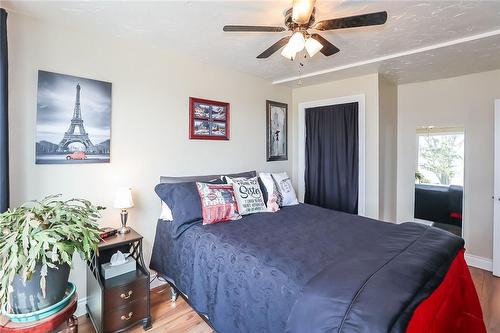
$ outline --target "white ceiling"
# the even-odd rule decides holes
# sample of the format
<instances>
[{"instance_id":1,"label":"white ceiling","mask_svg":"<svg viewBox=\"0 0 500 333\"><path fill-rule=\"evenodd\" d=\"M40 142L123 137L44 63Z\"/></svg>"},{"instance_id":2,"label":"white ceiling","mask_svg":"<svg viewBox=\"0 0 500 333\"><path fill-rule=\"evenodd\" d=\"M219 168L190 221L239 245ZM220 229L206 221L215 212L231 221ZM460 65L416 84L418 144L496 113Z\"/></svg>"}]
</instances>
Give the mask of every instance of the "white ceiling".
<instances>
[{"instance_id":1,"label":"white ceiling","mask_svg":"<svg viewBox=\"0 0 500 333\"><path fill-rule=\"evenodd\" d=\"M309 84L366 73L380 72L396 82L405 83L452 76L500 68L500 1L335 1L317 0L317 20L346 16L383 10L388 11L389 19L385 26L341 30L333 32L320 32L342 51L328 58L320 54L310 59L302 59L303 67L296 61L292 62L282 57L278 52L269 58L262 60L254 57L287 33L222 33L222 27L226 24L264 25L283 25L283 12L292 5L290 1L227 1L125 2L103 1L67 2L47 1L4 1L6 8L75 28L106 32L118 38L140 40L154 47L175 48L178 53L189 55L209 64L215 64L241 71L275 82L295 84L299 75L303 84Z\"/></svg>"}]
</instances>

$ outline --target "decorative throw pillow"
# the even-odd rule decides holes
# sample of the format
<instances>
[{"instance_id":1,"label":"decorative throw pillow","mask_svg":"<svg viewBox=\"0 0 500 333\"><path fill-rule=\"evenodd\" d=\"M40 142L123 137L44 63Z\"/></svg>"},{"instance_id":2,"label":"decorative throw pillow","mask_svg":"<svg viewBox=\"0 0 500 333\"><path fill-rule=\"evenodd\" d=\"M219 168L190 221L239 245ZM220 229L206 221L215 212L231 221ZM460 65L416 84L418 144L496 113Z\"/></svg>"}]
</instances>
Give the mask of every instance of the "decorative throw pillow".
<instances>
[{"instance_id":1,"label":"decorative throw pillow","mask_svg":"<svg viewBox=\"0 0 500 333\"><path fill-rule=\"evenodd\" d=\"M274 212L278 210L281 205L282 199L271 173L259 173L259 177L262 184L264 188L263 189L267 194L267 199L266 204L269 211ZM276 204L279 207L276 210Z\"/></svg>"},{"instance_id":2,"label":"decorative throw pillow","mask_svg":"<svg viewBox=\"0 0 500 333\"><path fill-rule=\"evenodd\" d=\"M216 184L200 183L196 183L201 201L203 220L203 225L240 219L241 217L238 211L238 208L232 185L222 184Z\"/></svg>"},{"instance_id":3,"label":"decorative throw pillow","mask_svg":"<svg viewBox=\"0 0 500 333\"><path fill-rule=\"evenodd\" d=\"M283 196L281 192L278 184L274 178L273 174L271 174L273 181L275 190L272 195L272 198L275 198L276 202L280 207L284 206L283 203Z\"/></svg>"},{"instance_id":4,"label":"decorative throw pillow","mask_svg":"<svg viewBox=\"0 0 500 333\"><path fill-rule=\"evenodd\" d=\"M273 173L272 176L279 191L281 195L282 199L281 206L288 206L295 205L299 204L291 181L286 172L280 173Z\"/></svg>"},{"instance_id":5,"label":"decorative throw pillow","mask_svg":"<svg viewBox=\"0 0 500 333\"><path fill-rule=\"evenodd\" d=\"M266 206L264 202L262 192L258 182L257 177L249 178L235 178L225 177L226 181L233 186L234 192L238 205L239 213L242 215L246 215L254 213L266 212L267 210Z\"/></svg>"}]
</instances>

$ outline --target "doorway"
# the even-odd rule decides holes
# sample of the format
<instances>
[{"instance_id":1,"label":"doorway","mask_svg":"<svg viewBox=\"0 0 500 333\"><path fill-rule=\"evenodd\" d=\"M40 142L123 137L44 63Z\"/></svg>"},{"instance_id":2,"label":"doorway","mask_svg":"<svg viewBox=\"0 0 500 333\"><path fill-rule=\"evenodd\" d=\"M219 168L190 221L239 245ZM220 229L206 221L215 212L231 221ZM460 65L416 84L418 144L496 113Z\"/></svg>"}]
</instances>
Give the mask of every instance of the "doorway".
<instances>
[{"instance_id":1,"label":"doorway","mask_svg":"<svg viewBox=\"0 0 500 333\"><path fill-rule=\"evenodd\" d=\"M350 96L322 100L303 103L298 104L298 127L299 132L298 141L298 188L299 200L304 201L306 189L305 174L306 176L306 111L314 108L339 105L353 103L357 104L358 114L357 120L358 162L357 178L358 184L357 197L357 215L365 215L365 95L355 95Z\"/></svg>"},{"instance_id":2,"label":"doorway","mask_svg":"<svg viewBox=\"0 0 500 333\"><path fill-rule=\"evenodd\" d=\"M317 107L306 109L306 156L305 179L305 191L304 202L321 207L354 214L358 214L358 146L358 102Z\"/></svg>"},{"instance_id":3,"label":"doorway","mask_svg":"<svg viewBox=\"0 0 500 333\"><path fill-rule=\"evenodd\" d=\"M414 215L415 221L426 224L445 230L458 236L462 237L464 185L464 157L465 137L463 127L444 127L426 126L417 129L417 156L416 161Z\"/></svg>"}]
</instances>

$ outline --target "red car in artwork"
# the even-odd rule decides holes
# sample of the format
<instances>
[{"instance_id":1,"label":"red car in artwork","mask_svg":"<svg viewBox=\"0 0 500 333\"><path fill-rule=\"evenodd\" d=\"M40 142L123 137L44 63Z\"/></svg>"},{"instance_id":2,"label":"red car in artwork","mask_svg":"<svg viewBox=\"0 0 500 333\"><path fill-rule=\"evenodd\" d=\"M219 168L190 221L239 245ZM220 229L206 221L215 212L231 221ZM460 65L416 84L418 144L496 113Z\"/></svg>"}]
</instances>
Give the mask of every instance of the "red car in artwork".
<instances>
[{"instance_id":1,"label":"red car in artwork","mask_svg":"<svg viewBox=\"0 0 500 333\"><path fill-rule=\"evenodd\" d=\"M81 151L77 151L67 155L66 158L68 160L83 160L87 159L85 152Z\"/></svg>"}]
</instances>

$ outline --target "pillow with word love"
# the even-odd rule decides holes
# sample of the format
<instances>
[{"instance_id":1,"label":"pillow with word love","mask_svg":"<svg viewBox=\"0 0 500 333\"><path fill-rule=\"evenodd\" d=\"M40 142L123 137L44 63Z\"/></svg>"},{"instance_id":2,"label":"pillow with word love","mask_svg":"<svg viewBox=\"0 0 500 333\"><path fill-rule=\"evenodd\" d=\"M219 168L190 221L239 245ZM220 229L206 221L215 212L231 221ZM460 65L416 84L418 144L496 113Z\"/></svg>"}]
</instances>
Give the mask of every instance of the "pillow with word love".
<instances>
[{"instance_id":1,"label":"pillow with word love","mask_svg":"<svg viewBox=\"0 0 500 333\"><path fill-rule=\"evenodd\" d=\"M264 202L262 193L257 177L249 178L234 178L226 177L228 184L232 184L237 202L240 215L246 215L250 214L263 212L267 212L267 208Z\"/></svg>"}]
</instances>

